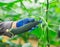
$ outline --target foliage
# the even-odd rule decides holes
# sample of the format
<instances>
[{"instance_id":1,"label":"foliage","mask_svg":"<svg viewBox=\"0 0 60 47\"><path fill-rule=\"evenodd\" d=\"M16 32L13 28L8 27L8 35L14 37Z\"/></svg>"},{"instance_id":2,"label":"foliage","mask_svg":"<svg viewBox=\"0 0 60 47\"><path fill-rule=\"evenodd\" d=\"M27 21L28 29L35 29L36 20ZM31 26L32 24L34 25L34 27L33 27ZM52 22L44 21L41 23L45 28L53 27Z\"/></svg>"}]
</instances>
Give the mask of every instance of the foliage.
<instances>
[{"instance_id":1,"label":"foliage","mask_svg":"<svg viewBox=\"0 0 60 47\"><path fill-rule=\"evenodd\" d=\"M28 37L30 37L30 35L34 36L33 35L38 38L39 42L42 41L41 45L42 47L45 46L46 47L46 45L48 44L47 42L47 32L46 29L48 27L49 39L50 41L49 44L51 44L56 46L56 45L59 45L60 44L60 41L58 41L56 43L57 31L59 30L59 24L60 24L60 5L59 5L60 4L60 1L59 0L51 0L51 1L49 1L49 10L48 10L48 18L47 19L48 19L48 22L46 22L46 12L47 10L46 10L46 6L48 5L46 3L47 0L44 1L44 2L39 2L39 0L34 0L33 2L32 0L16 0L12 2L6 3L6 2L0 2L0 21L11 21L12 20L12 21L16 21L21 19L26 18L26 17L35 18L35 20L40 20L41 19L43 21L42 24L40 24L38 25L38 28L36 28L30 32L24 33L24 35L22 34L18 34L17 37L14 38L15 37L11 38L11 41L12 39L16 39L21 37L23 37L25 40L26 41L26 39L28 39ZM13 43L9 41L9 45ZM28 6L27 4L29 4ZM53 40L55 40L54 42ZM32 34L34 34L32 35ZM42 45L44 45L42 46ZM1 37L0 37L1 38ZM2 40L2 39L1 39ZM14 45L14 44L13 45ZM19 45L18 46L19 46Z\"/></svg>"}]
</instances>

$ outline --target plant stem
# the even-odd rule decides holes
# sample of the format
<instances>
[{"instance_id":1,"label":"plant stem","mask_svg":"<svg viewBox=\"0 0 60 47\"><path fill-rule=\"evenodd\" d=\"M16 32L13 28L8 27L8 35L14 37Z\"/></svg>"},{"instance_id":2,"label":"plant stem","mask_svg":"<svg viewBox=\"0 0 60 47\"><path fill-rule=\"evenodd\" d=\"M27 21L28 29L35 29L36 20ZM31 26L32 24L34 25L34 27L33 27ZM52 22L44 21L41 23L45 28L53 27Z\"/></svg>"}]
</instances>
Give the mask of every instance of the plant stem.
<instances>
[{"instance_id":1,"label":"plant stem","mask_svg":"<svg viewBox=\"0 0 60 47\"><path fill-rule=\"evenodd\" d=\"M46 22L48 22L48 12L49 4L49 0L47 0L46 12ZM47 37L48 47L50 47L49 42L49 36L48 27L46 27Z\"/></svg>"}]
</instances>

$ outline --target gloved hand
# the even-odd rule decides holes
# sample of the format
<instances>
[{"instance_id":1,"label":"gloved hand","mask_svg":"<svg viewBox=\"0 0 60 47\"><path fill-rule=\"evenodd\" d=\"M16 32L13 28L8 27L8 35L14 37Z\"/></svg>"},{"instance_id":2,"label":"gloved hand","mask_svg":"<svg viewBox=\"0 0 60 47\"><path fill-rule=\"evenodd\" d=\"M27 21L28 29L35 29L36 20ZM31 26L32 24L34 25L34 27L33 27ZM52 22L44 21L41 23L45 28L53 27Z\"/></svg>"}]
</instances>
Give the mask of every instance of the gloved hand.
<instances>
[{"instance_id":1,"label":"gloved hand","mask_svg":"<svg viewBox=\"0 0 60 47\"><path fill-rule=\"evenodd\" d=\"M19 21L16 23L16 27L19 27L29 23L30 22L34 22L35 21L34 18L26 18L24 19L23 19Z\"/></svg>"},{"instance_id":2,"label":"gloved hand","mask_svg":"<svg viewBox=\"0 0 60 47\"><path fill-rule=\"evenodd\" d=\"M36 28L38 28L38 25L36 25L36 26L31 28L31 30L29 30L29 32L35 29ZM42 23L42 20L40 20L39 23Z\"/></svg>"},{"instance_id":3,"label":"gloved hand","mask_svg":"<svg viewBox=\"0 0 60 47\"><path fill-rule=\"evenodd\" d=\"M36 20L33 18L27 18L20 20L16 23L16 27L19 27L29 23L30 22L34 22ZM37 26L33 27L32 28L30 31L33 30L39 26L35 25ZM42 23L41 19L39 22Z\"/></svg>"}]
</instances>

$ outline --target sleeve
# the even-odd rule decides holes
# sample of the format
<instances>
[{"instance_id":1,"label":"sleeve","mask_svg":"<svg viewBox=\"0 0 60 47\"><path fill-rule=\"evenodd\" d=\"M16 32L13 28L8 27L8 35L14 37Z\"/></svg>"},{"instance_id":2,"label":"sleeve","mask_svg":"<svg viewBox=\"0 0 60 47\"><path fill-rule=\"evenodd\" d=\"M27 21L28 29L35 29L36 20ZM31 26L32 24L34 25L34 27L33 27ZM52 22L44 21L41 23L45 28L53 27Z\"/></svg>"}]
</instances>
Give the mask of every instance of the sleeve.
<instances>
[{"instance_id":1,"label":"sleeve","mask_svg":"<svg viewBox=\"0 0 60 47\"><path fill-rule=\"evenodd\" d=\"M12 23L14 22L10 21L8 22L0 22L0 35L6 35L6 29L10 29L12 27ZM9 34L8 33L8 35L9 35Z\"/></svg>"}]
</instances>

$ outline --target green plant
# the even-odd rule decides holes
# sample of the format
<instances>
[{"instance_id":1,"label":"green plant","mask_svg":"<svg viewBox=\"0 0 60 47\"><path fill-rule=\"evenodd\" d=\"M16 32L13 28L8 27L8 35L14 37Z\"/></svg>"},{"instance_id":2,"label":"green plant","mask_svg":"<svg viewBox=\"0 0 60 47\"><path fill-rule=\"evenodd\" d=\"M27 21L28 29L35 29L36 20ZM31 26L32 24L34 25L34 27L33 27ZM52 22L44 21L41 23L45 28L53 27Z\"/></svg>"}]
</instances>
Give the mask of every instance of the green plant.
<instances>
[{"instance_id":1,"label":"green plant","mask_svg":"<svg viewBox=\"0 0 60 47\"><path fill-rule=\"evenodd\" d=\"M9 3L0 2L0 11L2 12L0 13L0 18L1 20L0 21L7 21L7 20L10 21L11 19L12 21L16 21L20 19L22 19L27 17L35 18L35 20L40 20L41 19L43 21L42 24L40 24L38 25L38 28L36 28L30 32L28 32L23 34L18 34L17 37L13 37L13 38L11 38L11 41L12 39L17 39L21 37L24 38L24 39L27 42L27 39L30 37L31 34L34 34L32 36L34 35L36 38L38 38L38 41L39 41L39 46L46 47L48 45L48 47L49 47L50 44L52 45L58 46L60 44L60 40L59 41L56 41L57 38L57 32L59 30L59 24L60 24L60 5L59 5L60 4L60 1L59 0L51 0L49 1L49 0L45 0L45 2L39 2L39 0L34 0L35 3L35 6L31 4L34 2L30 0L15 0L15 1ZM9 40L9 45L12 44L12 42L10 42L10 40ZM29 4L28 6L26 4L23 4L27 2ZM18 10L21 10L18 12ZM1 46L3 43L1 43ZM31 5L30 7L29 5ZM47 1L47 4L46 1ZM46 9L46 8L48 8ZM24 1L25 1L25 2ZM30 4L29 3L30 3ZM36 5L37 5L37 6ZM13 44L14 45L14 44ZM17 46L17 45L16 46ZM19 45L18 46L19 46Z\"/></svg>"}]
</instances>

